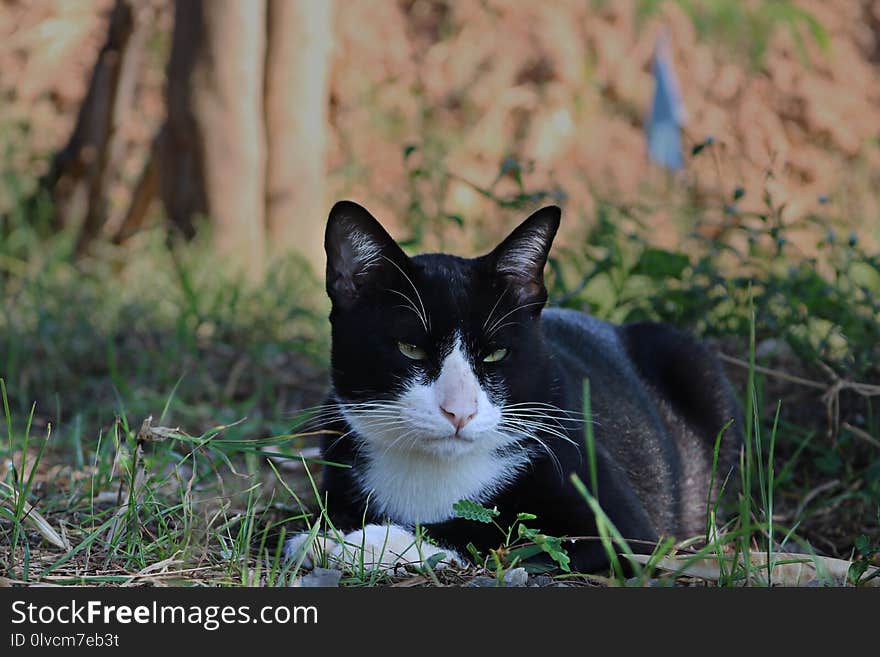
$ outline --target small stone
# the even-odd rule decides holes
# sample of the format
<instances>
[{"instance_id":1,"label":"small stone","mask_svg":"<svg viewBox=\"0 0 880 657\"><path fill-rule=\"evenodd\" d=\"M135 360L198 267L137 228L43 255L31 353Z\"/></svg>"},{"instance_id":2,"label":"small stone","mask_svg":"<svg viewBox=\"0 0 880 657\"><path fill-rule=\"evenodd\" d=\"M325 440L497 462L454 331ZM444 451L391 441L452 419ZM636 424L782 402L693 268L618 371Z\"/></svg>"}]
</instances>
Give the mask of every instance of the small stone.
<instances>
[{"instance_id":1,"label":"small stone","mask_svg":"<svg viewBox=\"0 0 880 657\"><path fill-rule=\"evenodd\" d=\"M553 586L554 582L553 578L547 575L537 575L530 580L528 585L531 587L546 587Z\"/></svg>"},{"instance_id":2,"label":"small stone","mask_svg":"<svg viewBox=\"0 0 880 657\"><path fill-rule=\"evenodd\" d=\"M528 579L528 574L525 569L521 567L517 567L504 573L503 582L505 587L521 587L526 586Z\"/></svg>"},{"instance_id":3,"label":"small stone","mask_svg":"<svg viewBox=\"0 0 880 657\"><path fill-rule=\"evenodd\" d=\"M293 587L312 588L338 588L342 574L341 570L320 568L316 568L300 578L294 583Z\"/></svg>"},{"instance_id":4,"label":"small stone","mask_svg":"<svg viewBox=\"0 0 880 657\"><path fill-rule=\"evenodd\" d=\"M467 583L466 587L494 587L498 586L497 580L491 577L481 576L477 576Z\"/></svg>"}]
</instances>

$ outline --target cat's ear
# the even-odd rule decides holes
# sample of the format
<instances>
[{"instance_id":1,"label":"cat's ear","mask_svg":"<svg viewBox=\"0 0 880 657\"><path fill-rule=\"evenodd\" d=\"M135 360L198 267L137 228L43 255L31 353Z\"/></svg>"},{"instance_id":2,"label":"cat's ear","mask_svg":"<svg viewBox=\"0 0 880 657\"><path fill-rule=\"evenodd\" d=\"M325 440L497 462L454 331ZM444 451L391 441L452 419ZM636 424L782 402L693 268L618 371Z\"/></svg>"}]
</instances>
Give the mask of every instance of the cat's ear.
<instances>
[{"instance_id":1,"label":"cat's ear","mask_svg":"<svg viewBox=\"0 0 880 657\"><path fill-rule=\"evenodd\" d=\"M535 212L521 224L498 246L490 254L496 274L503 279L518 303L523 304L533 302L537 304L546 301L547 293L544 285L543 272L553 240L559 226L562 210L556 206L547 206Z\"/></svg>"},{"instance_id":2,"label":"cat's ear","mask_svg":"<svg viewBox=\"0 0 880 657\"><path fill-rule=\"evenodd\" d=\"M327 257L326 284L327 292L334 305L348 306L358 299L359 295L384 272L395 267L402 269L406 267L408 258L393 239L378 222L365 208L351 201L341 201L336 203L330 211L325 236L325 249Z\"/></svg>"}]
</instances>

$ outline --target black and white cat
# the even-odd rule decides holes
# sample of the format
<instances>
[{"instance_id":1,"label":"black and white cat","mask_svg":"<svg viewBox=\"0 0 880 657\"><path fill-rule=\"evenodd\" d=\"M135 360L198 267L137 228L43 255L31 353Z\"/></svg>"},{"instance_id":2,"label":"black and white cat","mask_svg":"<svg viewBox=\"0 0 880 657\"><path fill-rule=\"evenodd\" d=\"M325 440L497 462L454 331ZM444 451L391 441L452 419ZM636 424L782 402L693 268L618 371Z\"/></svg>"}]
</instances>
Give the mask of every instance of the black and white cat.
<instances>
[{"instance_id":1,"label":"black and white cat","mask_svg":"<svg viewBox=\"0 0 880 657\"><path fill-rule=\"evenodd\" d=\"M498 525L508 527L519 512L533 513L543 533L571 537L596 537L595 516L570 481L571 472L590 484L584 437L583 382L589 380L599 486L593 492L607 515L634 549L649 549L662 536L689 537L704 533L714 441L721 428L739 413L728 383L715 357L699 341L664 324L642 323L616 326L573 310L543 309L548 298L542 274L560 219L561 209L547 206L531 215L489 254L471 260L441 253L408 257L366 209L345 200L332 207L326 231L327 291L332 302L332 388L324 421L323 459L351 467L326 467L321 488L333 526L345 533L343 545L337 540L322 545L338 566L363 560L370 567L390 567L396 562L417 561L443 551L449 560L461 561L468 542L483 551L500 546L499 528L456 518L452 505L464 498L499 510ZM573 569L589 572L607 564L599 541L583 540L567 545ZM718 482L730 471L741 440L737 422L724 439ZM285 545L289 557L304 547L302 534ZM432 543L421 542L411 533L416 525L424 526Z\"/></svg>"}]
</instances>

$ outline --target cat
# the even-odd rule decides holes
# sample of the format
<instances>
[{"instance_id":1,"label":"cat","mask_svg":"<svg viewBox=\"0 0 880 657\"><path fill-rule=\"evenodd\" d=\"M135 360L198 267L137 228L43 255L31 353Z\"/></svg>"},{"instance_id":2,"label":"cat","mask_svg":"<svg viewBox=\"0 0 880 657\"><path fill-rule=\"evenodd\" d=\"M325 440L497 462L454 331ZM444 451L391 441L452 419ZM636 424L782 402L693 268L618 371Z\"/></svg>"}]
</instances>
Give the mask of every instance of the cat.
<instances>
[{"instance_id":1,"label":"cat","mask_svg":"<svg viewBox=\"0 0 880 657\"><path fill-rule=\"evenodd\" d=\"M561 209L553 205L534 212L490 253L470 260L445 253L408 256L365 207L343 200L332 207L326 230L326 289L331 301L331 393L318 419L324 431L322 459L345 467L325 466L320 490L337 538L297 535L284 546L287 556L310 560L322 550L334 565L392 569L397 563L439 559L444 563L465 563L468 543L484 553L504 540L498 528L512 525L520 511L536 515L534 523L546 535L589 538L565 543L574 571L590 572L607 567L607 553L598 540L595 516L570 479L573 472L591 488L584 422L591 421L598 486L592 491L605 513L635 551L649 552L662 536L685 538L704 534L715 441L724 426L734 419L723 440L713 490L732 469L742 441L737 403L718 360L704 344L671 326L657 323L612 324L573 309L545 308L548 297L542 274L561 218ZM452 505L464 498L500 512L493 525L457 518ZM585 379L589 382L590 418L583 417ZM421 526L431 542L413 532Z\"/></svg>"}]
</instances>

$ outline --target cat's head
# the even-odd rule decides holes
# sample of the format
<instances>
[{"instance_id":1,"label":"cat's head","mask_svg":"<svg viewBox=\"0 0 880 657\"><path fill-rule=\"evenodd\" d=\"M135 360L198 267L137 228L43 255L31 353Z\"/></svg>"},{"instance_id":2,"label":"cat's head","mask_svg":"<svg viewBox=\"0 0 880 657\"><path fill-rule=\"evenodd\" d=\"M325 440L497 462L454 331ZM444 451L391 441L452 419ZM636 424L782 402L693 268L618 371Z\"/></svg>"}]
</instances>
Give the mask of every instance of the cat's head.
<instances>
[{"instance_id":1,"label":"cat's head","mask_svg":"<svg viewBox=\"0 0 880 657\"><path fill-rule=\"evenodd\" d=\"M532 214L489 254L471 260L446 254L426 254L409 258L365 208L344 200L331 209L326 232L327 271L326 288L332 302L332 377L334 392L346 418L360 438L381 449L400 449L448 457L498 449L517 441L530 407L548 396L549 376L539 326L540 314L548 296L542 274L560 219L560 208L551 205Z\"/></svg>"}]
</instances>

